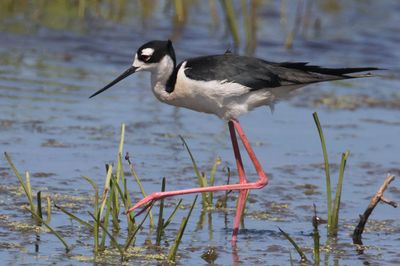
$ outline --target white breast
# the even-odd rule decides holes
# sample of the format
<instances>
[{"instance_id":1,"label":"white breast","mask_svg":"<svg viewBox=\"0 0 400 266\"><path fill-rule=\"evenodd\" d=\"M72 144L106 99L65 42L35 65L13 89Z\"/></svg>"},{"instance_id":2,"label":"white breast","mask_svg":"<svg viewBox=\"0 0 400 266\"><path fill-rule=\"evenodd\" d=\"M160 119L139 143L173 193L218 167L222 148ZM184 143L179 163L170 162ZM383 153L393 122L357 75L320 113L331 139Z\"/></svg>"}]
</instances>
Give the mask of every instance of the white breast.
<instances>
[{"instance_id":1,"label":"white breast","mask_svg":"<svg viewBox=\"0 0 400 266\"><path fill-rule=\"evenodd\" d=\"M272 103L274 99L273 95L267 90L260 90L251 92L248 87L235 83L224 81L208 81L194 80L187 77L184 72L186 62L184 62L178 72L174 90L164 102L177 106L188 108L196 111L214 114L223 119L228 120L232 118L236 118L241 115L258 106Z\"/></svg>"}]
</instances>

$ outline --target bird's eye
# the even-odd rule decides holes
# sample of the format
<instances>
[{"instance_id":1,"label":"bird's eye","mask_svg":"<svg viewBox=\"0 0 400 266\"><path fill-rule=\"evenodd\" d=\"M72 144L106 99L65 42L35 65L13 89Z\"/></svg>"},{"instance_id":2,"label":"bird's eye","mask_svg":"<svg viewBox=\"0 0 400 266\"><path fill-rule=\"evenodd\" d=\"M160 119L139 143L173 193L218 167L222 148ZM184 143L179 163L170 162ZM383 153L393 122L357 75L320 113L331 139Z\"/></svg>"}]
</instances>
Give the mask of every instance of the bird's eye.
<instances>
[{"instance_id":1,"label":"bird's eye","mask_svg":"<svg viewBox=\"0 0 400 266\"><path fill-rule=\"evenodd\" d=\"M148 60L152 57L149 55L143 55L142 53L141 58L143 62L145 62L150 61Z\"/></svg>"}]
</instances>

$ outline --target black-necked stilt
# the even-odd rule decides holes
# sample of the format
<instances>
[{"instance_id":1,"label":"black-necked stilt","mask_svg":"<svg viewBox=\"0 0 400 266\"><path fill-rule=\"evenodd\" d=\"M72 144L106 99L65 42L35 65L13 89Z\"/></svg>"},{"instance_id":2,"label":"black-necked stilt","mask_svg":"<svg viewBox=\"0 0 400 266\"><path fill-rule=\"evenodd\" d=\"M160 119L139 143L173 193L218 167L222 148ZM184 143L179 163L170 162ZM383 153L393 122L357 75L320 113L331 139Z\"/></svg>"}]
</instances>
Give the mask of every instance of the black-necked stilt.
<instances>
[{"instance_id":1,"label":"black-necked stilt","mask_svg":"<svg viewBox=\"0 0 400 266\"><path fill-rule=\"evenodd\" d=\"M184 107L197 111L214 114L228 122L239 178L239 183L235 184L154 193L146 197L130 208L129 212L153 201L172 196L193 193L226 190L240 190L234 225L232 241L236 241L239 225L245 202L246 195L249 189L260 189L267 185L268 179L257 158L237 119L241 115L257 107L267 105L273 108L274 103L283 98L296 89L313 83L367 76L363 75L351 76L351 73L367 71L378 69L373 67L357 68L326 68L310 65L300 62L273 63L261 59L228 53L188 59L177 65L175 54L171 41L152 41L145 44L138 49L131 67L113 81L89 97L91 98L104 91L135 72L142 71L151 71L151 84L154 95L161 101L175 106ZM255 182L248 182L245 174L237 141L235 130L238 134L260 178Z\"/></svg>"}]
</instances>

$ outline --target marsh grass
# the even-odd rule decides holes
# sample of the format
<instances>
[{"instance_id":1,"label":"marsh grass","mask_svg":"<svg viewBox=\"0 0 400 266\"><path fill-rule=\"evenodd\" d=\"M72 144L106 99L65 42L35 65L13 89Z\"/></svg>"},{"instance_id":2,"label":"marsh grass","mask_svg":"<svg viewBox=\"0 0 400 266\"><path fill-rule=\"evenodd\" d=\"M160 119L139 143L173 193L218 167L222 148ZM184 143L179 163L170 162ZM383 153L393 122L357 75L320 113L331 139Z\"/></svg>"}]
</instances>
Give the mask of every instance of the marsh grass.
<instances>
[{"instance_id":1,"label":"marsh grass","mask_svg":"<svg viewBox=\"0 0 400 266\"><path fill-rule=\"evenodd\" d=\"M320 261L320 236L318 227L319 223L319 218L317 215L316 205L314 203L313 205L314 211L314 215L312 220L313 228L313 241L314 245L313 246L313 250L314 264L315 264L319 265Z\"/></svg>"},{"instance_id":2,"label":"marsh grass","mask_svg":"<svg viewBox=\"0 0 400 266\"><path fill-rule=\"evenodd\" d=\"M227 207L228 195L233 191L225 191L224 196L220 197L217 201L215 205L216 208L218 209L222 208L226 209ZM227 183L225 184L229 185L230 183L231 172L229 167L226 167L227 175Z\"/></svg>"},{"instance_id":3,"label":"marsh grass","mask_svg":"<svg viewBox=\"0 0 400 266\"><path fill-rule=\"evenodd\" d=\"M145 198L147 195L141 182L140 179L135 170L133 164L130 160L129 153L127 152L125 156L125 159L128 163L130 170L131 173L134 178L137 185L139 186L142 196ZM153 216L151 210L149 214L150 228L154 228L154 221ZM124 186L125 191L127 191L126 183L126 179L125 181ZM132 218L133 217L133 213L131 213Z\"/></svg>"},{"instance_id":4,"label":"marsh grass","mask_svg":"<svg viewBox=\"0 0 400 266\"><path fill-rule=\"evenodd\" d=\"M36 218L39 222L40 220L40 224L42 224L53 234L57 237L64 246L67 253L70 251L70 247L69 246L62 236L47 223L36 213L31 211L31 209L27 208L25 209L31 212L32 216Z\"/></svg>"},{"instance_id":5,"label":"marsh grass","mask_svg":"<svg viewBox=\"0 0 400 266\"><path fill-rule=\"evenodd\" d=\"M330 173L328 157L324 134L317 114L315 111L313 115L314 120L317 127L321 143L323 153L326 184L326 198L328 217L328 223L327 230L328 236L335 236L337 235L339 216L340 205L343 180L346 163L350 153L349 151L345 151L342 155L341 164L340 163L338 182L336 188L335 198L333 204L332 201L331 180Z\"/></svg>"},{"instance_id":6,"label":"marsh grass","mask_svg":"<svg viewBox=\"0 0 400 266\"><path fill-rule=\"evenodd\" d=\"M16 21L6 29L17 32L30 32L33 28L27 26L36 25L58 30L64 30L91 31L90 24L93 19L97 21L102 20L109 22L129 21L133 20L137 23L142 23L144 27L150 27L161 11L163 21L170 23L171 32L167 35L173 40L178 39L190 22L190 18L197 12L201 1L186 1L182 0L162 1L149 1L145 0L137 1L115 0L81 0L77 1L63 0L54 1L46 0L34 0L30 1L20 0L5 0L0 2L0 22L4 21L6 26L9 21ZM216 32L221 29L229 34L228 42L233 44L235 53L240 48L244 48L244 52L248 55L254 54L257 42L257 22L259 15L257 11L267 2L257 0L251 1L213 0L203 4L208 8L207 12L212 23L209 28ZM22 16L24 20L14 19ZM292 41L296 34L292 34ZM281 18L286 20L286 16Z\"/></svg>"},{"instance_id":7,"label":"marsh grass","mask_svg":"<svg viewBox=\"0 0 400 266\"><path fill-rule=\"evenodd\" d=\"M308 260L305 254L302 249L291 236L280 228L278 227L279 230L282 234L293 246L301 258L301 263L307 263L308 261Z\"/></svg>"},{"instance_id":8,"label":"marsh grass","mask_svg":"<svg viewBox=\"0 0 400 266\"><path fill-rule=\"evenodd\" d=\"M131 197L128 191L127 179L124 174L122 157L125 129L124 123L122 124L117 159L115 168L112 164L107 164L105 168L104 186L100 188L95 180L87 176L81 176L92 187L94 196L92 197L91 210L87 212L90 222L69 211L64 207L58 204L54 204L55 207L68 217L82 225L88 230L93 241L92 248L94 256L94 261L103 256L105 251L117 250L122 262L133 256L140 256L136 254L130 254L130 247L135 244L135 240L138 233L144 229L144 224L147 218L151 216L152 203L149 207L144 217L139 224L136 224L133 213L126 215L126 224L121 221L119 215L122 211L126 212L132 205ZM35 206L33 197L30 176L26 171L24 180L13 163L9 155L5 153L6 158L17 177L27 199L29 204L27 208L36 222L38 226L44 226L61 241L68 253L70 247L61 235L50 226L51 216L51 199L47 196L47 219L43 220L42 205L42 194L39 190L36 195L37 206ZM151 252L162 252L166 249L161 246L161 239L165 234L165 230L171 223L175 215L182 205L182 199L180 199L173 210L168 217L164 217L165 212L164 201L160 201L157 231L151 230L154 226L151 219L149 223L150 230L149 237L154 237L159 248ZM187 216L183 219L174 242L169 251L168 261L175 261L178 248L182 240L185 229L197 199L197 196L192 204ZM146 194L140 181L127 154L125 158L128 162L132 174L144 197ZM219 161L216 161L211 170L210 179L213 184L214 177ZM166 179L163 177L161 191L165 191L166 183ZM125 239L123 244L118 243L118 238L125 235ZM126 234L121 234L122 229Z\"/></svg>"},{"instance_id":9,"label":"marsh grass","mask_svg":"<svg viewBox=\"0 0 400 266\"><path fill-rule=\"evenodd\" d=\"M17 177L22 188L23 188L24 192L29 204L30 209L32 213L36 213L36 209L33 201L31 185L30 184L30 178L29 173L27 170L25 173L25 182L24 180L12 161L10 156L5 152L4 155L8 163L12 169L14 173Z\"/></svg>"},{"instance_id":10,"label":"marsh grass","mask_svg":"<svg viewBox=\"0 0 400 266\"><path fill-rule=\"evenodd\" d=\"M187 143L184 138L180 135L179 134L179 138L180 138L190 157L196 176L197 176L198 184L200 187L204 187L213 186L214 184L215 178L215 174L217 170L218 165L222 164L221 163L221 159L217 158L214 163L211 170L209 180L207 180L207 178L204 172L200 172L195 159ZM203 192L202 194L201 192L202 199L202 203L203 209L211 209L213 206L213 192Z\"/></svg>"},{"instance_id":11,"label":"marsh grass","mask_svg":"<svg viewBox=\"0 0 400 266\"><path fill-rule=\"evenodd\" d=\"M159 211L158 222L156 234L156 245L160 247L161 239L164 229L164 220L163 216L164 206L164 199L162 199L160 200ZM166 180L164 176L162 180L161 192L165 192Z\"/></svg>"},{"instance_id":12,"label":"marsh grass","mask_svg":"<svg viewBox=\"0 0 400 266\"><path fill-rule=\"evenodd\" d=\"M32 194L32 188L30 180L30 176L28 171L25 172L25 182L17 169L12 161L11 157L5 152L4 155L7 161L12 169L14 173L17 177L24 192L29 204L29 208L25 208L31 213L33 219L35 220L38 226L44 225L48 230L58 238L65 247L66 252L69 252L70 248L66 242L60 234L54 229L48 224L51 220L51 202L50 197L47 197L47 217L46 221L43 220L41 191L37 191L37 206L35 206Z\"/></svg>"},{"instance_id":13,"label":"marsh grass","mask_svg":"<svg viewBox=\"0 0 400 266\"><path fill-rule=\"evenodd\" d=\"M319 135L323 153L326 185L326 198L328 222L327 227L327 237L328 235L327 243L330 243L333 238L337 236L338 230L339 215L342 189L344 174L346 163L350 153L348 150L342 153L337 186L333 203L332 200L331 182L328 155L325 139L322 128L317 113L314 111L313 116ZM320 236L318 227L319 223L319 218L318 218L315 204L313 204L314 210L314 215L312 221L313 227L313 231L312 235L314 244L313 245L313 249L314 265L320 265ZM285 232L279 228L282 234L289 240L301 257L301 262L303 263L307 261L306 257L297 243Z\"/></svg>"},{"instance_id":14,"label":"marsh grass","mask_svg":"<svg viewBox=\"0 0 400 266\"><path fill-rule=\"evenodd\" d=\"M196 195L190 208L187 216L182 218L182 222L177 234L176 238L173 244L170 249L168 256L168 260L174 262L176 261L176 256L178 248L180 244L187 225L198 197L198 195Z\"/></svg>"}]
</instances>

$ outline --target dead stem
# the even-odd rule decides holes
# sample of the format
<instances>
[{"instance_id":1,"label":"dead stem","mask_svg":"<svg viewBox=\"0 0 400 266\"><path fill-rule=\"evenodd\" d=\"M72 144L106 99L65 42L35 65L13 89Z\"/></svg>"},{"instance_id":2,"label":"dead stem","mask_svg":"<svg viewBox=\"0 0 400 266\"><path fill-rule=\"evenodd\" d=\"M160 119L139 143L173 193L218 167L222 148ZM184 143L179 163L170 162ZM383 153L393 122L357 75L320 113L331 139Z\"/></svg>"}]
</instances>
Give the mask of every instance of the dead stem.
<instances>
[{"instance_id":1,"label":"dead stem","mask_svg":"<svg viewBox=\"0 0 400 266\"><path fill-rule=\"evenodd\" d=\"M362 234L364 230L365 225L370 215L378 203L380 202L388 204L396 208L398 204L394 202L385 198L384 198L383 194L384 192L387 188L390 183L394 180L395 176L390 174L388 174L383 184L382 185L372 198L368 206L363 215L360 215L360 220L353 233L353 243L356 244L362 245Z\"/></svg>"}]
</instances>

